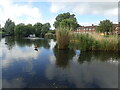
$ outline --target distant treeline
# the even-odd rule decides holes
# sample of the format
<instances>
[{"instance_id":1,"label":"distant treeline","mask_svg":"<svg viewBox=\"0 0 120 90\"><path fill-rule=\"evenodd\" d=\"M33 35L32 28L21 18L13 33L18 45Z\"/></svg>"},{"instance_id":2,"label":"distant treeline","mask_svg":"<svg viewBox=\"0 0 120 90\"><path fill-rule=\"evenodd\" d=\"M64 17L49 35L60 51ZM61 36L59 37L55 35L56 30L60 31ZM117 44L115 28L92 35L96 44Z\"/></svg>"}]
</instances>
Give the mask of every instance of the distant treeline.
<instances>
[{"instance_id":1,"label":"distant treeline","mask_svg":"<svg viewBox=\"0 0 120 90\"><path fill-rule=\"evenodd\" d=\"M27 37L32 34L35 34L36 37L44 37L46 33L47 33L49 34L46 35L47 37L51 36L55 36L55 32L54 30L51 34L51 32L50 27L51 29L51 27L50 23L47 23L43 24L39 22L38 22L35 24L34 25L30 24L25 25L24 23L17 24L17 25L10 19L8 19L8 21L7 19L3 28L2 29L0 25L0 34L2 31L2 35L9 36L7 35L14 36L18 36ZM78 24L78 23L76 18L74 14L70 14L69 12L65 12L67 13L60 14L59 13L55 19L55 21L53 25L55 28L55 30L60 27L66 27L66 26L72 29L73 30L74 30L81 25ZM49 30L50 30L50 32L48 33ZM53 34L54 34L54 35L50 35Z\"/></svg>"},{"instance_id":2,"label":"distant treeline","mask_svg":"<svg viewBox=\"0 0 120 90\"><path fill-rule=\"evenodd\" d=\"M15 25L15 24L12 20L8 19L5 24L3 28L0 29L0 30L4 36L15 36L28 37L30 35L36 34L34 35L37 37L44 37L44 36L50 29L51 28L50 23L47 23L43 24L38 22L39 23L33 24L35 25L30 24L24 25L26 24L22 23Z\"/></svg>"}]
</instances>

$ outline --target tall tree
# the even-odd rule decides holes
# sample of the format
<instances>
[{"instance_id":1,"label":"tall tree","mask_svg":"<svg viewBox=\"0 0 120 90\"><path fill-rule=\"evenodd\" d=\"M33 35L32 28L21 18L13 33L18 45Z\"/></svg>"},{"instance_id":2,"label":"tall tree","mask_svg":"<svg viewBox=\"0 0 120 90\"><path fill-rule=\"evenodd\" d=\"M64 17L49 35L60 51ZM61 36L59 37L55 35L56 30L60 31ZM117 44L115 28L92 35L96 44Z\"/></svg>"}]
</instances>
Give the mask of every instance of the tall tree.
<instances>
[{"instance_id":1,"label":"tall tree","mask_svg":"<svg viewBox=\"0 0 120 90\"><path fill-rule=\"evenodd\" d=\"M108 32L112 32L113 30L113 23L109 20L102 20L104 21L100 21L100 23L98 27L97 26L97 31L103 33L105 33L105 31L108 35Z\"/></svg>"},{"instance_id":2,"label":"tall tree","mask_svg":"<svg viewBox=\"0 0 120 90\"><path fill-rule=\"evenodd\" d=\"M25 26L25 24L21 23L15 26L15 35L18 36L24 36Z\"/></svg>"},{"instance_id":3,"label":"tall tree","mask_svg":"<svg viewBox=\"0 0 120 90\"><path fill-rule=\"evenodd\" d=\"M68 26L71 26L73 29L76 29L80 25L78 24L74 14L70 14L68 11L67 13L60 14L55 18L57 20L54 22L54 24L53 24L55 28L57 28L60 27L60 23L63 21L64 23L62 23L66 25L67 24ZM67 23L68 23L68 24Z\"/></svg>"},{"instance_id":4,"label":"tall tree","mask_svg":"<svg viewBox=\"0 0 120 90\"><path fill-rule=\"evenodd\" d=\"M43 27L42 23L36 23L34 26L35 32L35 36L40 37L42 29L42 25Z\"/></svg>"},{"instance_id":5,"label":"tall tree","mask_svg":"<svg viewBox=\"0 0 120 90\"><path fill-rule=\"evenodd\" d=\"M47 23L43 24L41 32L42 36L43 38L44 36L50 29L51 28L50 23Z\"/></svg>"},{"instance_id":6,"label":"tall tree","mask_svg":"<svg viewBox=\"0 0 120 90\"><path fill-rule=\"evenodd\" d=\"M31 25L33 24L28 24L26 25L22 23L21 23L15 26L15 35L18 36L28 37L30 34L34 34L34 30L35 31L33 26Z\"/></svg>"},{"instance_id":7,"label":"tall tree","mask_svg":"<svg viewBox=\"0 0 120 90\"><path fill-rule=\"evenodd\" d=\"M25 32L24 30L25 35L23 36L27 36L26 37L30 35L30 34L34 34L35 33L34 26L33 28L32 24L27 24L25 27Z\"/></svg>"},{"instance_id":8,"label":"tall tree","mask_svg":"<svg viewBox=\"0 0 120 90\"><path fill-rule=\"evenodd\" d=\"M12 20L8 19L5 23L4 29L6 33L6 34L13 35L14 35L14 30L15 24Z\"/></svg>"},{"instance_id":9,"label":"tall tree","mask_svg":"<svg viewBox=\"0 0 120 90\"><path fill-rule=\"evenodd\" d=\"M70 19L65 19L60 22L60 27L67 28L70 30L74 30L75 29L77 24L75 24L77 23L73 21L75 20L73 20L69 18Z\"/></svg>"}]
</instances>

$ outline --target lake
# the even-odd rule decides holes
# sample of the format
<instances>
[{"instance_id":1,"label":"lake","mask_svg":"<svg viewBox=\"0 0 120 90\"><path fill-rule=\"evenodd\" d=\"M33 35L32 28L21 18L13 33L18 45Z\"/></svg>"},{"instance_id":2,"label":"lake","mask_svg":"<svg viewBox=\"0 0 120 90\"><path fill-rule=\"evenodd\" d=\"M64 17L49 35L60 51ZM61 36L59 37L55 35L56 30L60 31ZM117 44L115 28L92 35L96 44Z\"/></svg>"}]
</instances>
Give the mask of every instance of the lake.
<instances>
[{"instance_id":1,"label":"lake","mask_svg":"<svg viewBox=\"0 0 120 90\"><path fill-rule=\"evenodd\" d=\"M53 39L42 39L44 38L38 39L19 39L11 37L5 37L7 38L0 39L0 46L1 44L0 50L2 50L2 54L0 56L2 56L2 87L5 88L118 88L118 62L120 59L120 55L119 57L118 52L95 52L75 50L59 50L55 49L56 41Z\"/></svg>"}]
</instances>

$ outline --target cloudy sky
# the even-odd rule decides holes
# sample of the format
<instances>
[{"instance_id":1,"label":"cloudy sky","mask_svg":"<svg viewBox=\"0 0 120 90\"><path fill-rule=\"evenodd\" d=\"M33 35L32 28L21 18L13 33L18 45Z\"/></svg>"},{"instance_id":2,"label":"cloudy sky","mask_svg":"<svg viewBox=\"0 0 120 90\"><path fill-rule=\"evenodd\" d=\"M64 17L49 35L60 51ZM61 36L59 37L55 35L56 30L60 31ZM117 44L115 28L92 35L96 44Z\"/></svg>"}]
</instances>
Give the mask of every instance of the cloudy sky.
<instances>
[{"instance_id":1,"label":"cloudy sky","mask_svg":"<svg viewBox=\"0 0 120 90\"><path fill-rule=\"evenodd\" d=\"M20 23L24 23L26 24L30 23L33 24L37 22L46 23L46 22L50 22L51 26L54 23L55 19L55 18L58 14L66 12L70 12L71 14L75 14L78 22L81 25L87 25L96 24L96 26L99 22L100 21L105 19L109 19L115 23L119 22L118 21L118 2L115 0L109 0L110 1L112 2L108 2L108 0L106 0L103 1L105 2L101 2L101 0L94 2L94 0L91 2L87 2L87 0L81 0L77 1L79 0L72 1L74 0L61 1L57 2L53 0L47 0L43 2L42 0L23 0L19 1L15 0L2 0L4 1L0 2L0 22L1 26L4 26L5 21L9 18L13 20L16 24ZM53 29L53 26L52 27Z\"/></svg>"}]
</instances>

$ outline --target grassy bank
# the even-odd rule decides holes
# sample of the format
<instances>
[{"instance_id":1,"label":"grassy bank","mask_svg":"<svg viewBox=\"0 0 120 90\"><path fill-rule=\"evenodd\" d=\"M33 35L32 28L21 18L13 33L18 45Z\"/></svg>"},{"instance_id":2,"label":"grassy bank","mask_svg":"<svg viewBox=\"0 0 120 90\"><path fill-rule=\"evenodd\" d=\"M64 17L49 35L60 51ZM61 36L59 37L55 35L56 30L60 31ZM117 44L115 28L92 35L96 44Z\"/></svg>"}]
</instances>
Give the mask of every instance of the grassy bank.
<instances>
[{"instance_id":1,"label":"grassy bank","mask_svg":"<svg viewBox=\"0 0 120 90\"><path fill-rule=\"evenodd\" d=\"M103 51L119 51L120 49L120 37L119 37L116 35L106 36L102 36L96 33L94 34L84 34L86 33L82 34L78 33L73 33L70 39L69 48L71 48L83 50L98 51L98 50Z\"/></svg>"}]
</instances>

